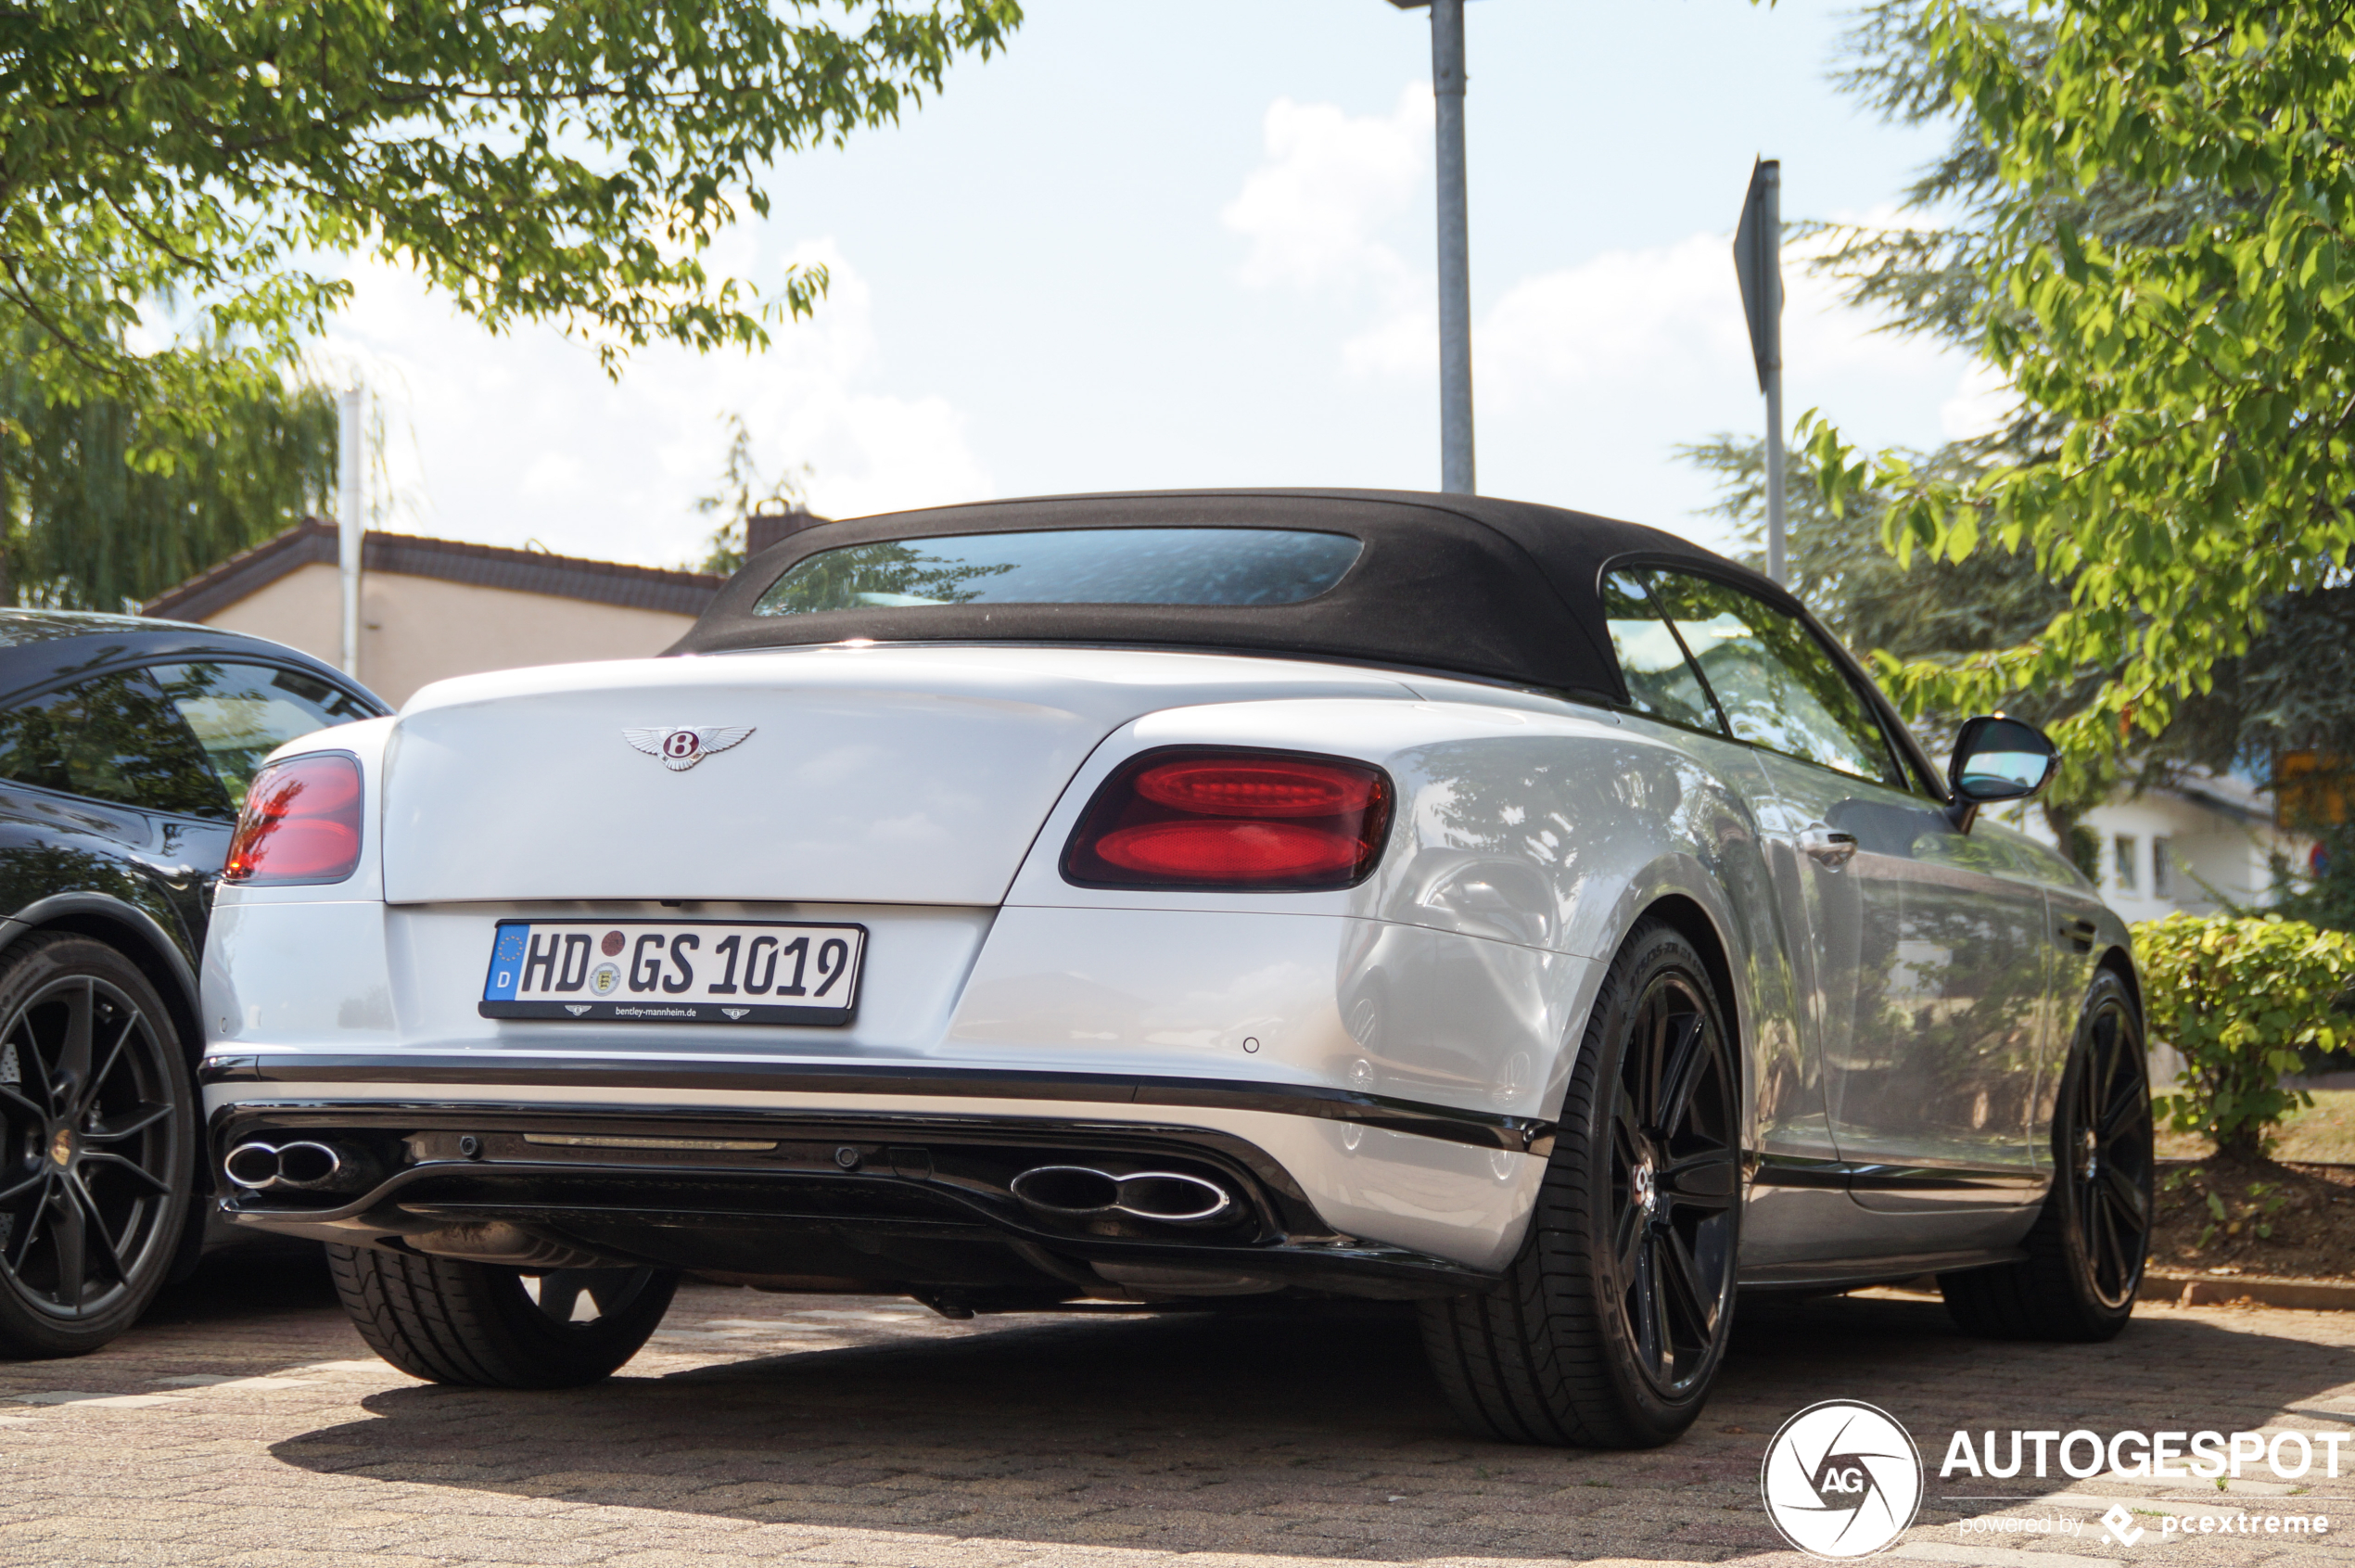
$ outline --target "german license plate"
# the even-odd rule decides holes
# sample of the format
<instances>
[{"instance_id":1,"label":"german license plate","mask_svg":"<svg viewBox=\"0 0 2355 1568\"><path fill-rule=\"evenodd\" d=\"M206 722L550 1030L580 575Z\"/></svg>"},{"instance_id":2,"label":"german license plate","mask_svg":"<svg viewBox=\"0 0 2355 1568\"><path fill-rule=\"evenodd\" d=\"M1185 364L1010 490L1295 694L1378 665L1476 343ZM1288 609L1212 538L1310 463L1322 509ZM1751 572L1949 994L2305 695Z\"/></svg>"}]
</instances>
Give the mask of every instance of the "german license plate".
<instances>
[{"instance_id":1,"label":"german license plate","mask_svg":"<svg viewBox=\"0 0 2355 1568\"><path fill-rule=\"evenodd\" d=\"M846 1025L854 1017L866 931L862 926L761 922L612 922L561 920L499 922L478 1013L483 1016L632 1023Z\"/></svg>"}]
</instances>

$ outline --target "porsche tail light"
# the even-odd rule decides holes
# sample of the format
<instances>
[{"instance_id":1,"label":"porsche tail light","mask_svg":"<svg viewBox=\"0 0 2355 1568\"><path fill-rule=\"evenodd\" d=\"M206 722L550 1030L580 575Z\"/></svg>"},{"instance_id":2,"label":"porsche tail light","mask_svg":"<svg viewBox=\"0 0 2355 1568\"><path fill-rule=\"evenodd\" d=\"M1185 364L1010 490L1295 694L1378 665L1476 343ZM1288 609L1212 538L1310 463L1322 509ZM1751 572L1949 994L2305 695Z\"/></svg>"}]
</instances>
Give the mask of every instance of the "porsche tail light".
<instances>
[{"instance_id":1,"label":"porsche tail light","mask_svg":"<svg viewBox=\"0 0 2355 1568\"><path fill-rule=\"evenodd\" d=\"M362 835L363 782L357 760L345 753L316 753L298 756L262 768L250 785L231 846L223 878L246 886L334 883L347 879L359 865Z\"/></svg>"},{"instance_id":2,"label":"porsche tail light","mask_svg":"<svg viewBox=\"0 0 2355 1568\"><path fill-rule=\"evenodd\" d=\"M1065 852L1065 878L1080 886L1300 891L1344 887L1362 880L1378 860L1393 807L1393 785L1382 770L1358 761L1294 753L1185 748L1149 752L1127 762L1098 789Z\"/></svg>"}]
</instances>

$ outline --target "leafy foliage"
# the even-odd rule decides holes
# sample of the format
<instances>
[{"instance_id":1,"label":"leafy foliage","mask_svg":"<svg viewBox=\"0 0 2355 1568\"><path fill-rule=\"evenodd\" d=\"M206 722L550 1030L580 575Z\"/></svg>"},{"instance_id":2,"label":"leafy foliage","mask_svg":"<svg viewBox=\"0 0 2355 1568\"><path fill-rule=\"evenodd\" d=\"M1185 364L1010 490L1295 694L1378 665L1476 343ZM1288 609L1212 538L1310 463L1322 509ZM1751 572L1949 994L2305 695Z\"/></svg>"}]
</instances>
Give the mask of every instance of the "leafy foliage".
<instances>
[{"instance_id":1,"label":"leafy foliage","mask_svg":"<svg viewBox=\"0 0 2355 1568\"><path fill-rule=\"evenodd\" d=\"M2025 555L1992 548L1960 562L1918 557L1903 564L1882 546L1879 496L1868 493L1839 512L1827 504L1813 473L1795 467L1786 472L1789 585L1849 648L1872 654L1887 672L1906 660L1952 660L2009 645L2036 632L2069 603L2066 591L2047 580ZM1723 436L1681 449L1678 455L1719 478L1721 500L1712 510L1734 522L1746 564L1763 569L1763 441ZM2109 750L2065 754L2063 771L2037 800L2056 835L2092 876L2098 846L2079 846L2081 818L2112 792L2120 772ZM2067 716L2090 700L2097 682L2082 679L2056 691L2007 694L2002 709L2043 727ZM1916 701L1912 717L1934 752L1941 749L1970 711L1932 709ZM1965 442L1919 458L1921 464L1964 473L1983 461L1982 444Z\"/></svg>"},{"instance_id":2,"label":"leafy foliage","mask_svg":"<svg viewBox=\"0 0 2355 1568\"><path fill-rule=\"evenodd\" d=\"M720 523L708 541L705 558L689 569L731 576L744 566L748 555L747 520L757 515L808 512L808 465L789 468L773 479L763 478L752 451L751 435L741 414L731 413L722 417L732 433L719 483L713 492L694 499L694 509L701 514L719 516Z\"/></svg>"},{"instance_id":3,"label":"leafy foliage","mask_svg":"<svg viewBox=\"0 0 2355 1568\"><path fill-rule=\"evenodd\" d=\"M0 21L0 341L29 345L22 372L53 402L108 397L188 432L210 426L240 401L267 394L269 377L350 291L318 258L369 249L409 266L494 332L522 321L553 321L591 338L612 370L630 350L661 338L700 347L765 343L766 323L808 308L825 281L819 271L790 272L772 294L706 272L699 252L730 222L770 210L763 180L777 157L897 118L965 51L991 52L1021 19L1018 0L556 0L532 5L429 0L389 6L359 0L28 0ZM134 346L165 301L176 300L182 332L157 353Z\"/></svg>"},{"instance_id":4,"label":"leafy foliage","mask_svg":"<svg viewBox=\"0 0 2355 1568\"><path fill-rule=\"evenodd\" d=\"M2332 1019L2355 984L2355 937L2268 915L2264 917L2204 917L2178 913L2132 928L2152 1035L2175 1048L2187 1065L2182 1090L2156 1103L2176 1130L2207 1135L2226 1154L2249 1159L2260 1155L2262 1135L2291 1110L2311 1104L2310 1094L2279 1087L2280 1076L2298 1070L2304 1051L2333 1051L2346 1035L2346 1026Z\"/></svg>"},{"instance_id":5,"label":"leafy foliage","mask_svg":"<svg viewBox=\"0 0 2355 1568\"><path fill-rule=\"evenodd\" d=\"M118 611L133 606L324 508L336 477L337 429L333 398L314 386L287 388L273 377L223 403L208 427L192 431L120 400L99 397L73 404L46 400L19 363L0 365L0 417L16 434L0 438L0 602ZM141 448L171 459L134 467L126 455Z\"/></svg>"},{"instance_id":6,"label":"leafy foliage","mask_svg":"<svg viewBox=\"0 0 2355 1568\"><path fill-rule=\"evenodd\" d=\"M2355 440L2355 10L2314 2L2251 7L2223 0L2024 0L2015 6L1926 0L1890 12L1929 63L1911 103L1942 97L1960 108L1985 154L1954 175L1987 197L1983 225L1967 244L1882 252L1905 262L1878 275L1971 333L2042 423L2036 450L1964 478L1936 472L1896 452L1865 462L1821 421L1801 433L1830 505L1877 490L1887 540L1900 552L1958 564L1992 546L2029 554L2048 580L2068 584L2071 602L2035 636L1953 663L1913 659L1898 673L1916 705L1956 711L2098 676L2096 698L2068 724L2080 749L2134 729L2158 733L2183 696L2210 692L2219 665L2243 655L2282 597L2344 586L2355 524L2345 478Z\"/></svg>"}]
</instances>

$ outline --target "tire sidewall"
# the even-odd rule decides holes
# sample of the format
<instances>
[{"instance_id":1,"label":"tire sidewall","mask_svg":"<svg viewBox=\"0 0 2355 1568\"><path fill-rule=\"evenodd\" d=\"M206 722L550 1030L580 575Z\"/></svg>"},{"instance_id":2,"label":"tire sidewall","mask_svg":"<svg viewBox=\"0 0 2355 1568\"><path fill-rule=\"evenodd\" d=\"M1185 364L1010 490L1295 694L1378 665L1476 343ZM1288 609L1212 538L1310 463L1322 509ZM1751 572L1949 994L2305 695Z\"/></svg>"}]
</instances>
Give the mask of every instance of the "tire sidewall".
<instances>
[{"instance_id":1,"label":"tire sidewall","mask_svg":"<svg viewBox=\"0 0 2355 1568\"><path fill-rule=\"evenodd\" d=\"M94 976L122 991L144 1014L159 1046L159 1065L173 1099L173 1113L169 1120L173 1181L126 1291L104 1310L73 1319L58 1318L22 1299L12 1281L0 1277L0 1355L39 1358L81 1355L100 1348L136 1323L168 1279L190 1217L197 1157L193 1081L173 1016L152 981L121 951L95 937L48 934L20 942L0 960L0 1027L5 1027L29 998L57 980L81 975Z\"/></svg>"}]
</instances>

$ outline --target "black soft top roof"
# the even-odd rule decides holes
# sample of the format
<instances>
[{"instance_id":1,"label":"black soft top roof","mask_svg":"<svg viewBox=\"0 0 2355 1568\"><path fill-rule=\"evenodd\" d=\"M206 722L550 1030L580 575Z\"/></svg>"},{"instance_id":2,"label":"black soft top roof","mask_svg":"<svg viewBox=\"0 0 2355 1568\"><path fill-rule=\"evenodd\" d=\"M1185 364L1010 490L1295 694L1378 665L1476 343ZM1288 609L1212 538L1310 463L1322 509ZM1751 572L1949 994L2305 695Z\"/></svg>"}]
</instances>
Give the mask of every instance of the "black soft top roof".
<instances>
[{"instance_id":1,"label":"black soft top roof","mask_svg":"<svg viewBox=\"0 0 2355 1568\"><path fill-rule=\"evenodd\" d=\"M1266 652L1417 667L1624 701L1626 695L1602 624L1599 581L1608 564L1638 559L1699 567L1798 611L1800 606L1768 580L1677 537L1656 529L1549 506L1473 496L1364 491L1234 490L1083 495L995 502L866 516L806 529L755 557L729 581L673 654L698 654L873 639L878 642L1063 642L1160 645ZM1364 554L1332 590L1297 605L1265 606L975 604L849 609L772 617L751 613L759 595L797 561L842 545L954 535L1048 529L1194 527L1288 528L1348 534L1363 541Z\"/></svg>"}]
</instances>

